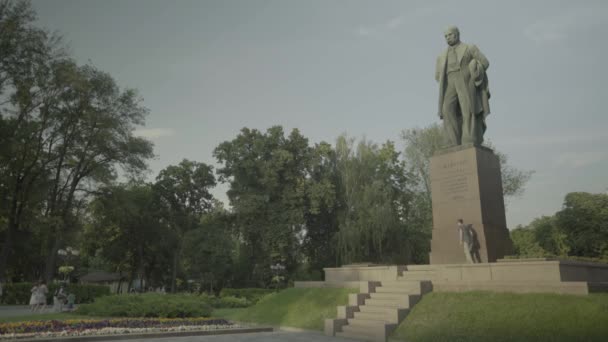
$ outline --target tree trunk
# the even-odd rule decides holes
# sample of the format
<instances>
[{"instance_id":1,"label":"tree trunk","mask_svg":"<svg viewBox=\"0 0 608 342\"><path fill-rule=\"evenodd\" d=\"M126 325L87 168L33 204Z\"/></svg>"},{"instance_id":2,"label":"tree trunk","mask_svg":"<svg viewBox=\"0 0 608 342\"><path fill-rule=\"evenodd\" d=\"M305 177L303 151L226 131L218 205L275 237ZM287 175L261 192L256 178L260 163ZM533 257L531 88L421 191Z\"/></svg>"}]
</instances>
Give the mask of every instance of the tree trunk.
<instances>
[{"instance_id":1,"label":"tree trunk","mask_svg":"<svg viewBox=\"0 0 608 342\"><path fill-rule=\"evenodd\" d=\"M61 241L59 237L59 233L58 235L56 230L55 233L55 238L52 246L47 256L45 270L45 279L48 285L50 284L54 278L55 273L55 269L57 257L57 252L59 248Z\"/></svg>"},{"instance_id":2,"label":"tree trunk","mask_svg":"<svg viewBox=\"0 0 608 342\"><path fill-rule=\"evenodd\" d=\"M179 255L179 248L174 252L173 261L172 273L171 282L171 293L175 293L176 289L176 280L177 270Z\"/></svg>"},{"instance_id":3,"label":"tree trunk","mask_svg":"<svg viewBox=\"0 0 608 342\"><path fill-rule=\"evenodd\" d=\"M14 228L12 222L9 222L5 236L5 240L2 244L2 248L0 254L0 283L6 283L5 279L8 261L9 255L13 248L12 236Z\"/></svg>"}]
</instances>

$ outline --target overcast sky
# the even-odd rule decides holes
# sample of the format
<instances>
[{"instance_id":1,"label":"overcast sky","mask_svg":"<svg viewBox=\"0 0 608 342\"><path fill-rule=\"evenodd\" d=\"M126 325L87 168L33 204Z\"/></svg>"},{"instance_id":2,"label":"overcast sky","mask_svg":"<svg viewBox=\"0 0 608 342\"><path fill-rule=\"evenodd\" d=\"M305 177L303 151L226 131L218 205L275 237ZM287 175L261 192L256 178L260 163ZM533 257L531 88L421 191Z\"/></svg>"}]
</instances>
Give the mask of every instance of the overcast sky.
<instances>
[{"instance_id":1,"label":"overcast sky","mask_svg":"<svg viewBox=\"0 0 608 342\"><path fill-rule=\"evenodd\" d=\"M402 129L426 126L436 121L438 87L434 79L435 58L445 47L442 30L449 25L459 25L463 42L476 44L490 61L491 114L487 120L486 138L509 157L509 163L516 168L536 171L523 196L508 201L507 222L510 229L542 215L552 215L561 208L565 194L573 191L606 192L608 188L608 62L608 1L494 1L248 0L185 1L129 0L33 0L41 25L62 33L70 44L73 55L81 64L89 62L112 75L122 87L138 88L150 112L145 129L138 132L154 140L157 157L151 164L151 179L163 168L186 158L215 165L212 151L220 142L234 138L243 126L263 130L275 124L298 129L312 142L333 141L342 133L381 142L391 139L401 146L399 134ZM217 197L226 201L225 186L214 190Z\"/></svg>"}]
</instances>

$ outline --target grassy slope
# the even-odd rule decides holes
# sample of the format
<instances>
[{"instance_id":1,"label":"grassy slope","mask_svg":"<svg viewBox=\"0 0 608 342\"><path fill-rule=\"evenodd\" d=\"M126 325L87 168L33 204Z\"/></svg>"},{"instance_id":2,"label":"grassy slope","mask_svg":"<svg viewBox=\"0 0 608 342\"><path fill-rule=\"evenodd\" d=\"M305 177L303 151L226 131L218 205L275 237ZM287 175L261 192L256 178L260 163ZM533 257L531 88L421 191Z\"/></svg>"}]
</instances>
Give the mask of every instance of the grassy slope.
<instances>
[{"instance_id":1,"label":"grassy slope","mask_svg":"<svg viewBox=\"0 0 608 342\"><path fill-rule=\"evenodd\" d=\"M244 309L229 309L217 310L213 312L213 317L221 317L238 321L300 328L307 329L322 330L325 318L335 318L337 314L336 306L348 304L348 293L358 293L356 289L310 288L290 288L280 292L268 295L255 305Z\"/></svg>"},{"instance_id":2,"label":"grassy slope","mask_svg":"<svg viewBox=\"0 0 608 342\"><path fill-rule=\"evenodd\" d=\"M593 341L608 341L608 294L595 294L587 296L581 296L546 294L503 294L484 292L457 293L433 293L426 295L391 337L401 340L416 341Z\"/></svg>"}]
</instances>

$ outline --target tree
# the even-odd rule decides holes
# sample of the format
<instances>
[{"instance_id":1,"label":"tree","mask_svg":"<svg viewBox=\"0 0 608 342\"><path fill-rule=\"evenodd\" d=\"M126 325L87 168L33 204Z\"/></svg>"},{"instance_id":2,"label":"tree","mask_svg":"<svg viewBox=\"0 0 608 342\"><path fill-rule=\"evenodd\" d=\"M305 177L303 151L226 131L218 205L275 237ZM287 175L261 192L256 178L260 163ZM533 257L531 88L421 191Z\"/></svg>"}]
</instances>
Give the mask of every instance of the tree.
<instances>
[{"instance_id":1,"label":"tree","mask_svg":"<svg viewBox=\"0 0 608 342\"><path fill-rule=\"evenodd\" d=\"M519 226L510 232L510 236L513 243L514 250L514 254L520 257L535 258L543 257L548 256L548 252L542 248L536 239L535 232L534 230Z\"/></svg>"},{"instance_id":2,"label":"tree","mask_svg":"<svg viewBox=\"0 0 608 342\"><path fill-rule=\"evenodd\" d=\"M130 173L138 173L146 168L146 159L152 156L152 145L149 141L132 135L136 127L142 124L148 110L140 105L141 100L134 90L121 91L111 76L90 66L80 67L68 60L50 62L47 72L38 77L36 83L20 86L11 100L12 109L5 111L8 115L4 120L4 125L13 133L9 140L10 150L0 158L7 160L5 172L8 186L8 199L11 204L8 214L9 222L8 236L11 232L18 231L26 212L34 212L44 217L50 239L46 241L46 259L45 275L48 281L54 276L57 251L64 242L65 238L78 228L78 211L84 207L87 195L100 184L106 184L115 178L118 166ZM13 247L6 243L2 253L3 258Z\"/></svg>"},{"instance_id":3,"label":"tree","mask_svg":"<svg viewBox=\"0 0 608 342\"><path fill-rule=\"evenodd\" d=\"M566 195L564 201L563 209L556 213L557 224L562 232L566 235L569 244L571 248L570 255L598 258L604 258L608 257L608 194L599 193L595 194L583 192L573 192Z\"/></svg>"},{"instance_id":4,"label":"tree","mask_svg":"<svg viewBox=\"0 0 608 342\"><path fill-rule=\"evenodd\" d=\"M110 262L116 272L128 272L132 281L137 275L141 284L149 282L147 275L152 272L152 264L158 249L154 247L170 238L168 229L160 222L158 206L151 184L139 183L129 183L109 186L101 189L89 206L90 220L84 231L84 239L83 252L90 256L98 255Z\"/></svg>"},{"instance_id":5,"label":"tree","mask_svg":"<svg viewBox=\"0 0 608 342\"><path fill-rule=\"evenodd\" d=\"M173 259L171 283L171 293L176 291L176 280L179 263L179 258L181 254L186 233L199 227L202 216L213 208L213 197L209 191L216 183L212 167L208 165L184 159L180 164L170 166L162 170L157 177L154 186L154 190L159 198L163 217L176 235L176 244L173 254Z\"/></svg>"},{"instance_id":6,"label":"tree","mask_svg":"<svg viewBox=\"0 0 608 342\"><path fill-rule=\"evenodd\" d=\"M306 227L302 243L302 250L307 262L303 266L308 268L306 272L315 272L320 273L324 267L337 266L337 256L335 247L337 243L336 235L338 231L338 220L337 211L341 205L337 186L338 180L336 152L329 143L321 142L312 149L310 160L307 169L304 217Z\"/></svg>"},{"instance_id":7,"label":"tree","mask_svg":"<svg viewBox=\"0 0 608 342\"><path fill-rule=\"evenodd\" d=\"M1 0L0 6L0 191L0 223L4 222L3 241L0 253L0 281L5 275L7 263L14 249L15 234L21 234L20 229L30 224L29 219L35 219L43 197L42 192L46 170L39 160L46 146L42 143L45 139L43 127L49 119L49 114L39 112L42 105L52 99L53 94L46 86L49 77L51 65L64 55L60 47L61 39L33 25L36 15L28 1L17 1Z\"/></svg>"},{"instance_id":8,"label":"tree","mask_svg":"<svg viewBox=\"0 0 608 342\"><path fill-rule=\"evenodd\" d=\"M336 142L337 165L339 177L339 191L343 199L343 206L338 214L339 225L338 240L340 260L344 263L359 261L406 263L414 261L417 248L428 249L424 244L418 244L419 240L417 236L425 233L418 230L420 218L412 207L413 199L414 179L390 141L380 146L364 140L360 141L355 148L353 140L341 135Z\"/></svg>"},{"instance_id":9,"label":"tree","mask_svg":"<svg viewBox=\"0 0 608 342\"><path fill-rule=\"evenodd\" d=\"M215 202L213 210L202 216L199 227L186 233L183 247L185 263L185 271L189 278L198 280L202 286L209 285L209 292L214 292L214 289L221 289L230 279L230 274L233 268L233 264L236 241L231 231L229 213L223 209L221 202Z\"/></svg>"},{"instance_id":10,"label":"tree","mask_svg":"<svg viewBox=\"0 0 608 342\"><path fill-rule=\"evenodd\" d=\"M244 280L249 286L266 286L271 278L270 266L279 263L285 266L290 274L295 271L298 262L300 241L305 227L304 224L307 168L309 164L310 150L307 139L295 129L286 137L281 126L273 126L264 133L254 129L243 128L235 139L221 143L214 151L214 155L222 166L218 171L220 181L229 183L228 197L233 209L238 238L242 243L239 250L243 260L247 260L250 266Z\"/></svg>"}]
</instances>

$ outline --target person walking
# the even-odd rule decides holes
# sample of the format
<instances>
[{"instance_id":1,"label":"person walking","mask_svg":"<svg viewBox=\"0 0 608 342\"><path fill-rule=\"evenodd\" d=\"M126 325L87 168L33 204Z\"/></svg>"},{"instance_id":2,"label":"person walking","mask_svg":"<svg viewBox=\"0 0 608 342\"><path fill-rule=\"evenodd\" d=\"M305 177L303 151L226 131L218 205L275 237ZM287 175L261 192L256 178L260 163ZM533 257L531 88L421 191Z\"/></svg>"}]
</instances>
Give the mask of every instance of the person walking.
<instances>
[{"instance_id":1,"label":"person walking","mask_svg":"<svg viewBox=\"0 0 608 342\"><path fill-rule=\"evenodd\" d=\"M39 283L37 294L37 300L39 312L42 313L46 309L47 299L46 297L48 293L48 289L46 285L45 281L43 281Z\"/></svg>"},{"instance_id":2,"label":"person walking","mask_svg":"<svg viewBox=\"0 0 608 342\"><path fill-rule=\"evenodd\" d=\"M38 282L30 289L31 295L29 303L31 312L35 312L37 308L38 304L38 289L40 285L40 282Z\"/></svg>"}]
</instances>

